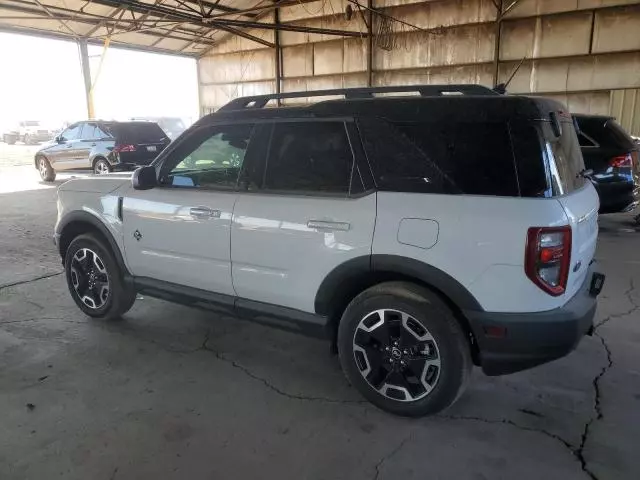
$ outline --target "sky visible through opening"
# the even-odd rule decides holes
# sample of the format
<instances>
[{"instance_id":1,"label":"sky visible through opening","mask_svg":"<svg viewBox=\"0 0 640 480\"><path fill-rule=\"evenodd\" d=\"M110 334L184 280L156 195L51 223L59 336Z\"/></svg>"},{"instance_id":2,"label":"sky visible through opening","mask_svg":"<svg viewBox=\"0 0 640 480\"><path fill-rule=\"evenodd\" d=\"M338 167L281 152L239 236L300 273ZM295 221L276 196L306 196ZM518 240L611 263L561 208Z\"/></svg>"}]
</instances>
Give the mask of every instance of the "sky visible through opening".
<instances>
[{"instance_id":1,"label":"sky visible through opening","mask_svg":"<svg viewBox=\"0 0 640 480\"><path fill-rule=\"evenodd\" d=\"M87 112L78 46L75 42L55 40L16 34L0 33L0 132L21 120L40 120L54 125L86 119ZM101 71L94 90L94 105L97 118L104 119L126 120L132 117L161 116L182 118L189 123L196 120L198 115L198 94L196 64L195 59L127 50L110 47L107 51ZM92 76L95 77L103 50L102 46L89 46L89 52Z\"/></svg>"}]
</instances>

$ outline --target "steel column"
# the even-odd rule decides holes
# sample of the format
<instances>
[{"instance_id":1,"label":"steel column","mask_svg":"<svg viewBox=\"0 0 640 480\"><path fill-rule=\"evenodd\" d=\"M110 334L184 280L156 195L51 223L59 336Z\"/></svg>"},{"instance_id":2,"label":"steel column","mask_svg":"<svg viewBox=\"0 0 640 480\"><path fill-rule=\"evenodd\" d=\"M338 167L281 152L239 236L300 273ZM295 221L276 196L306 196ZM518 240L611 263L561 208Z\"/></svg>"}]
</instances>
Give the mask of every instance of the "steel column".
<instances>
[{"instance_id":1,"label":"steel column","mask_svg":"<svg viewBox=\"0 0 640 480\"><path fill-rule=\"evenodd\" d=\"M87 115L89 119L94 118L94 112L92 94L92 84L89 60L87 38L82 38L77 40L79 48L81 65L85 89L87 109Z\"/></svg>"},{"instance_id":2,"label":"steel column","mask_svg":"<svg viewBox=\"0 0 640 480\"><path fill-rule=\"evenodd\" d=\"M282 74L282 51L280 41L280 29L278 28L280 24L280 11L278 7L274 11L274 24L276 28L274 32L275 56L275 90L278 95L281 93ZM277 105L280 106L282 101L278 97L277 101Z\"/></svg>"}]
</instances>

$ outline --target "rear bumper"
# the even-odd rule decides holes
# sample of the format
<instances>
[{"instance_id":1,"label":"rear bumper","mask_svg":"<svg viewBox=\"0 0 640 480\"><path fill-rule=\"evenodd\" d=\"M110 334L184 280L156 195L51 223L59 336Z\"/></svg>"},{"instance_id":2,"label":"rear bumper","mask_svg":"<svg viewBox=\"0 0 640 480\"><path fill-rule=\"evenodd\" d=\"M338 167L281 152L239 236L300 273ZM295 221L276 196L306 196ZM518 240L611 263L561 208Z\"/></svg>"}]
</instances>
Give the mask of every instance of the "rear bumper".
<instances>
[{"instance_id":1,"label":"rear bumper","mask_svg":"<svg viewBox=\"0 0 640 480\"><path fill-rule=\"evenodd\" d=\"M527 369L562 357L574 350L584 335L591 332L597 304L596 297L600 290L594 293L590 291L594 272L595 263L592 263L580 289L564 306L550 311L526 313L499 313L468 311L465 312L471 324L479 349L480 364L486 375L502 375Z\"/></svg>"}]
</instances>

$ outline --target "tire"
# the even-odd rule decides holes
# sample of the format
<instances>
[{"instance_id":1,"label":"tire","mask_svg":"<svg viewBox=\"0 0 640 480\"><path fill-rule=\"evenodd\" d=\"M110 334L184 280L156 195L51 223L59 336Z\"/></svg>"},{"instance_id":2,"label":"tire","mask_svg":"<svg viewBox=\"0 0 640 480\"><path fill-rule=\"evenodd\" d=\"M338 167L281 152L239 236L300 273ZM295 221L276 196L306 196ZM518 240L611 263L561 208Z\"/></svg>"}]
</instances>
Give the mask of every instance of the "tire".
<instances>
[{"instance_id":1,"label":"tire","mask_svg":"<svg viewBox=\"0 0 640 480\"><path fill-rule=\"evenodd\" d=\"M42 180L47 182L51 182L55 180L56 176L56 172L55 171L50 164L50 162L44 157L40 156L37 160L38 169Z\"/></svg>"},{"instance_id":2,"label":"tire","mask_svg":"<svg viewBox=\"0 0 640 480\"><path fill-rule=\"evenodd\" d=\"M338 349L341 365L348 380L366 399L384 411L402 416L417 417L438 413L452 405L464 391L472 368L472 362L469 343L463 330L448 307L436 294L425 288L406 282L389 282L376 285L363 292L351 301L341 319L338 331Z\"/></svg>"},{"instance_id":3,"label":"tire","mask_svg":"<svg viewBox=\"0 0 640 480\"><path fill-rule=\"evenodd\" d=\"M28 134L25 134L23 138L23 142L25 145L29 145L32 143L30 143L31 141Z\"/></svg>"},{"instance_id":4,"label":"tire","mask_svg":"<svg viewBox=\"0 0 640 480\"><path fill-rule=\"evenodd\" d=\"M91 317L103 319L118 319L133 306L137 293L125 285L123 273L109 247L99 238L91 234L82 234L75 238L68 247L65 257L65 274L69 290L74 301L85 314Z\"/></svg>"},{"instance_id":5,"label":"tire","mask_svg":"<svg viewBox=\"0 0 640 480\"><path fill-rule=\"evenodd\" d=\"M105 159L101 158L98 158L94 163L93 169L93 173L96 175L100 175L108 173L112 171L111 165Z\"/></svg>"},{"instance_id":6,"label":"tire","mask_svg":"<svg viewBox=\"0 0 640 480\"><path fill-rule=\"evenodd\" d=\"M16 136L12 135L7 135L3 138L5 138L5 142L9 145L13 145L15 144L17 139Z\"/></svg>"}]
</instances>

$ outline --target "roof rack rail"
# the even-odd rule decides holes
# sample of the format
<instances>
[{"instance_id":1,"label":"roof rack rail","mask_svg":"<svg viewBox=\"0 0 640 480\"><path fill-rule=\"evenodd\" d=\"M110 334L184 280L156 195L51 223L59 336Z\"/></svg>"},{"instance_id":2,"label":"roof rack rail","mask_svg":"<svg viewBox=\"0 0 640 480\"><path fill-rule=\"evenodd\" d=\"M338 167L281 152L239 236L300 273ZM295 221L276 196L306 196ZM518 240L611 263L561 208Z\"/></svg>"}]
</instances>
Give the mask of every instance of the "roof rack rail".
<instances>
[{"instance_id":1,"label":"roof rack rail","mask_svg":"<svg viewBox=\"0 0 640 480\"><path fill-rule=\"evenodd\" d=\"M326 96L342 96L346 99L356 99L373 98L374 94L383 93L415 92L426 97L452 95L498 95L493 89L477 84L453 84L451 85L421 85L357 88L332 89L261 95L242 97L233 100L221 107L219 111L225 111L240 110L248 108L263 108L270 100Z\"/></svg>"}]
</instances>

